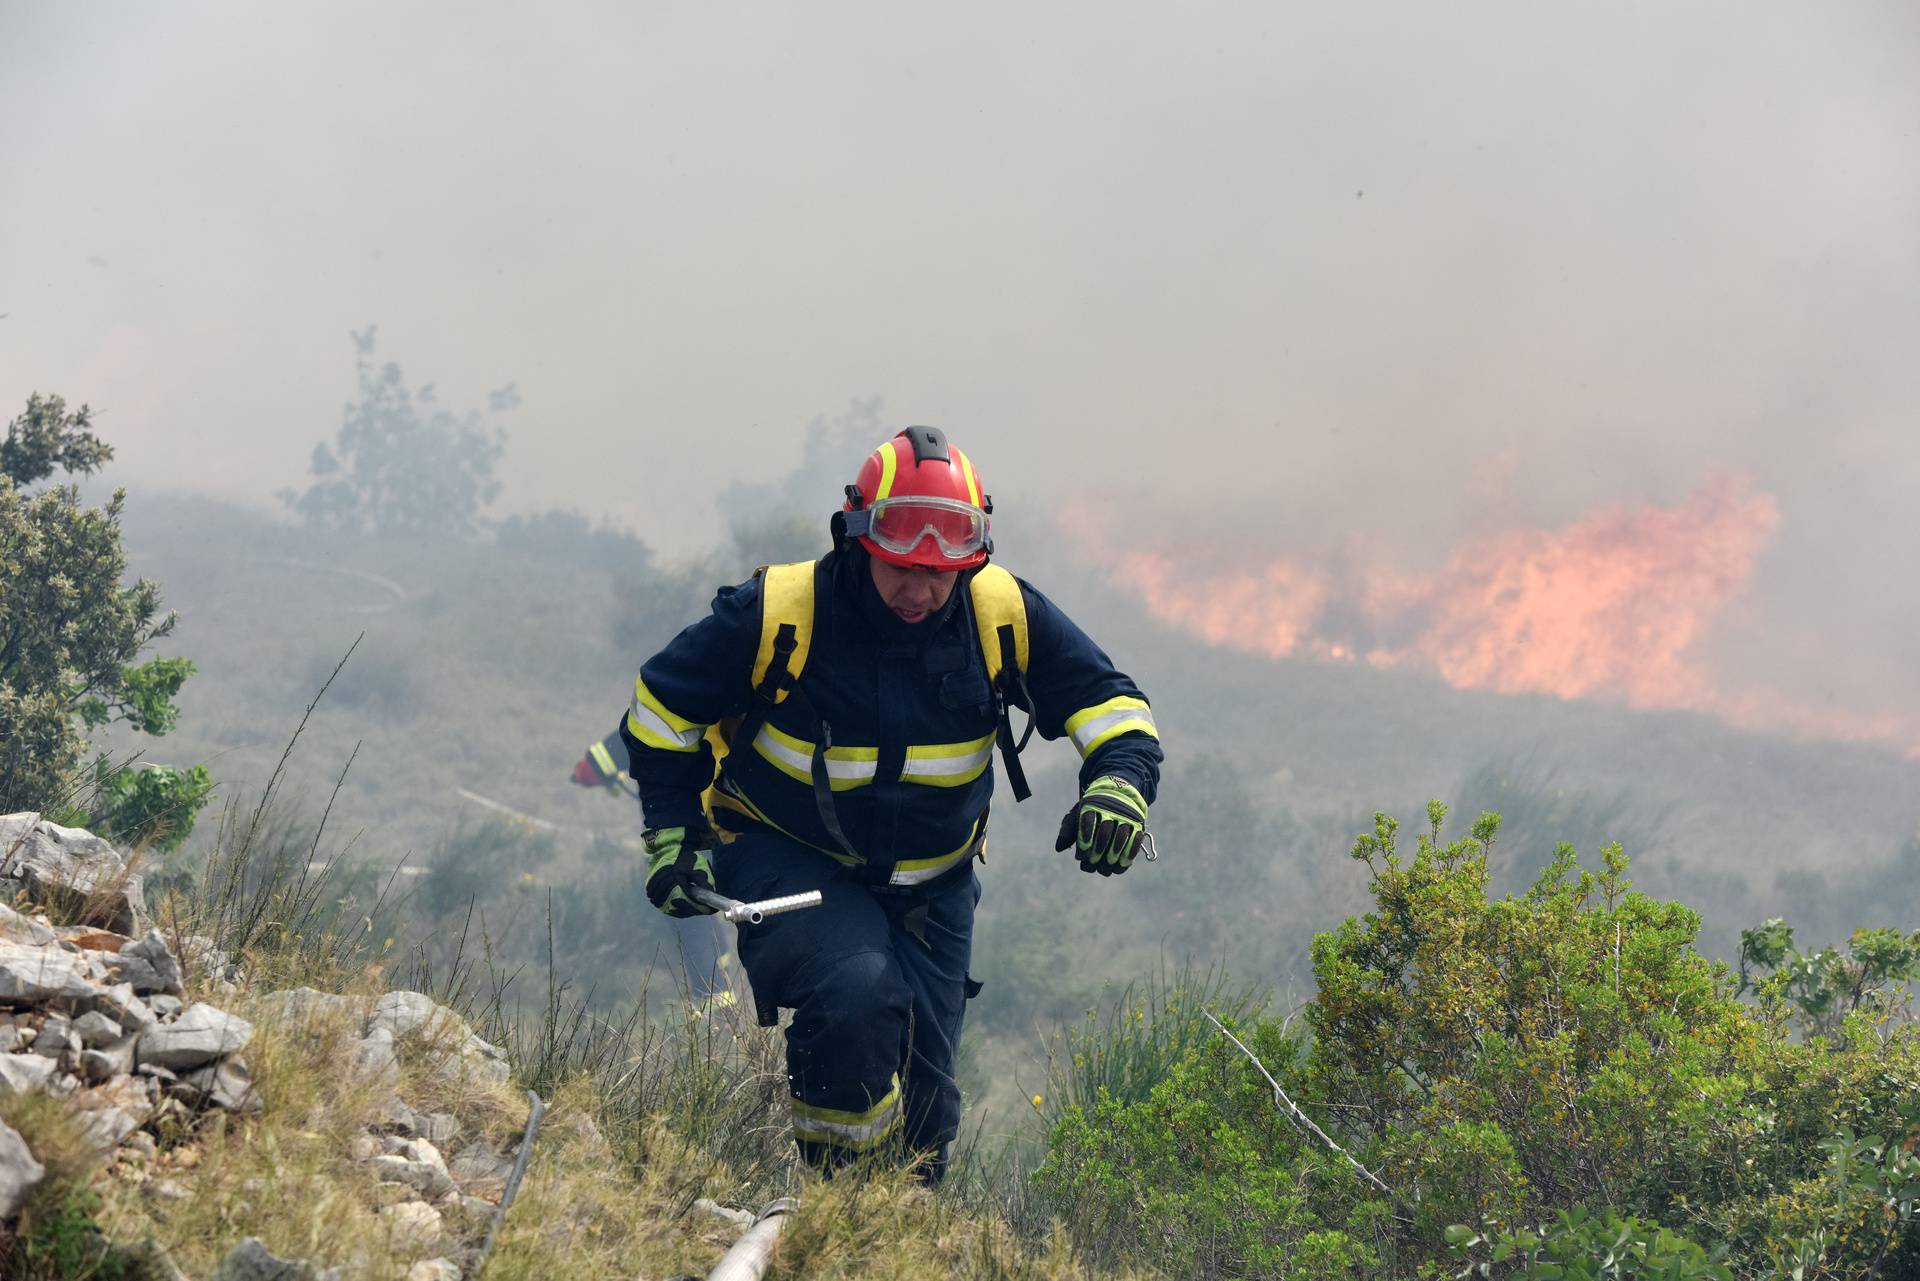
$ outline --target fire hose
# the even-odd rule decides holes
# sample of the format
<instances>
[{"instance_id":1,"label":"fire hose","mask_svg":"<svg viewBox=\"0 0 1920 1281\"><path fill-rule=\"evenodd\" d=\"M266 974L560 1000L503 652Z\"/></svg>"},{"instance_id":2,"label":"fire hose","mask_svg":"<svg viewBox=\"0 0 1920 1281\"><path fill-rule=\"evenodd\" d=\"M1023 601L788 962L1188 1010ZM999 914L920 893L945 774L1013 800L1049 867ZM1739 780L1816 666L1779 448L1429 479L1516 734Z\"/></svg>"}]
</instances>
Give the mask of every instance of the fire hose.
<instances>
[{"instance_id":1,"label":"fire hose","mask_svg":"<svg viewBox=\"0 0 1920 1281\"><path fill-rule=\"evenodd\" d=\"M503 1188L501 1200L490 1219L487 1230L474 1267L474 1274L479 1276L493 1247L496 1236L515 1197L528 1167L534 1142L537 1136L546 1108L543 1100L533 1090L526 1093L529 1104L529 1118L510 1175Z\"/></svg>"}]
</instances>

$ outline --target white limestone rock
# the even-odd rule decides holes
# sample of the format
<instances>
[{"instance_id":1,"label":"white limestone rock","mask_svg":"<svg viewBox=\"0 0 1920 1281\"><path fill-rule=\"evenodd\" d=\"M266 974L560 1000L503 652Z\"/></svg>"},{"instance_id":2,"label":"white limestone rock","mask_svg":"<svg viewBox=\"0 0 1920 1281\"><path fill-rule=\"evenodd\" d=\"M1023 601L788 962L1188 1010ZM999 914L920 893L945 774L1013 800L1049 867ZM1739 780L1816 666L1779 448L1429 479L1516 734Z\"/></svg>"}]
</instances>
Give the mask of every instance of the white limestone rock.
<instances>
[{"instance_id":1,"label":"white limestone rock","mask_svg":"<svg viewBox=\"0 0 1920 1281\"><path fill-rule=\"evenodd\" d=\"M41 1006L58 1005L73 1009L91 1000L98 989L87 978L85 962L80 955L49 946L0 942L0 1001L13 1005Z\"/></svg>"},{"instance_id":2,"label":"white limestone rock","mask_svg":"<svg viewBox=\"0 0 1920 1281\"><path fill-rule=\"evenodd\" d=\"M145 928L146 912L141 877L130 871L122 855L108 842L82 829L65 827L43 820L34 812L20 812L0 818L0 889L15 887L37 902L49 902L63 894L80 896L100 905L104 927L129 936Z\"/></svg>"},{"instance_id":3,"label":"white limestone rock","mask_svg":"<svg viewBox=\"0 0 1920 1281\"><path fill-rule=\"evenodd\" d=\"M240 1051L251 1039L254 1030L246 1020L202 1001L188 1007L171 1023L159 1023L141 1032L137 1052L138 1061L176 1070L194 1068Z\"/></svg>"},{"instance_id":4,"label":"white limestone rock","mask_svg":"<svg viewBox=\"0 0 1920 1281\"><path fill-rule=\"evenodd\" d=\"M156 929L120 948L119 957L125 966L124 977L141 996L158 993L178 996L182 991L182 967L173 954L161 932Z\"/></svg>"},{"instance_id":5,"label":"white limestone rock","mask_svg":"<svg viewBox=\"0 0 1920 1281\"><path fill-rule=\"evenodd\" d=\"M430 1250L439 1243L443 1232L443 1221L440 1212L431 1205L419 1200L410 1200L383 1207L378 1214L390 1233L392 1242L396 1247L418 1251Z\"/></svg>"},{"instance_id":6,"label":"white limestone rock","mask_svg":"<svg viewBox=\"0 0 1920 1281\"><path fill-rule=\"evenodd\" d=\"M0 1221L9 1218L18 1211L28 1192L44 1178L45 1170L35 1158L20 1135L4 1123L0 1123Z\"/></svg>"}]
</instances>

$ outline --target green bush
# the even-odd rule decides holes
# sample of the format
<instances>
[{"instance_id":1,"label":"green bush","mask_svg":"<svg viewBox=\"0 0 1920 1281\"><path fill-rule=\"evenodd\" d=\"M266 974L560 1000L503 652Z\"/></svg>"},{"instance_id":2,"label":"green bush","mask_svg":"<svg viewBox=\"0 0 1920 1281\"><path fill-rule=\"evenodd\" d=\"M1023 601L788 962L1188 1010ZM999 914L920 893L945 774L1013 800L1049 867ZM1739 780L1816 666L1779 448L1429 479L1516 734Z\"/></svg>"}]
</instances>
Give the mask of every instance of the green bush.
<instances>
[{"instance_id":1,"label":"green bush","mask_svg":"<svg viewBox=\"0 0 1920 1281\"><path fill-rule=\"evenodd\" d=\"M1478 1231L1462 1226L1448 1230L1449 1243L1468 1263L1461 1277L1510 1277L1520 1281L1733 1281L1733 1274L1724 1263L1725 1247L1709 1250L1655 1224L1606 1212L1596 1215L1575 1207L1536 1229Z\"/></svg>"},{"instance_id":2,"label":"green bush","mask_svg":"<svg viewBox=\"0 0 1920 1281\"><path fill-rule=\"evenodd\" d=\"M212 789L212 780L204 765L187 768L153 764L110 770L103 760L97 763L96 788L87 825L95 833L129 846L144 846L163 853L177 849L193 831L195 818Z\"/></svg>"},{"instance_id":3,"label":"green bush","mask_svg":"<svg viewBox=\"0 0 1920 1281\"><path fill-rule=\"evenodd\" d=\"M1373 909L1314 940L1315 995L1301 1030L1258 1016L1240 1026L1253 1058L1219 1038L1186 1042L1148 1091L1082 1088L1055 1119L1038 1186L1084 1248L1197 1276L1298 1275L1439 1276L1468 1241L1471 1265L1500 1265L1487 1275L1715 1277L1723 1266L1752 1277L1795 1257L1804 1278L1856 1276L1920 1251L1900 1142L1865 1141L1877 1193L1835 1175L1828 1155L1842 1133L1913 1134L1905 1118L1920 1094L1920 1035L1884 1002L1861 1001L1830 1036L1795 1037L1790 1004L1775 991L1743 1004L1733 971L1696 953L1697 913L1632 892L1625 853L1610 846L1592 871L1564 844L1523 895L1489 898L1487 856L1500 820L1483 815L1467 839L1443 843L1444 808L1436 804L1410 858L1401 853L1397 823L1382 814L1352 852L1369 869ZM1166 1061L1148 1020L1109 1018L1074 1061ZM1901 957L1875 936L1866 954L1899 972Z\"/></svg>"},{"instance_id":4,"label":"green bush","mask_svg":"<svg viewBox=\"0 0 1920 1281\"><path fill-rule=\"evenodd\" d=\"M86 476L112 458L112 449L91 432L88 408L69 413L62 398L33 395L0 444L0 812L38 809L70 818L125 818L130 839L183 837L207 793L204 770L186 786L95 763L96 804L83 805L90 778L83 768L88 732L116 722L155 737L172 729L178 714L173 700L194 666L180 657L134 662L143 648L171 632L175 616L161 613L159 589L143 578L123 587L127 561L120 523L126 493L117 490L102 509L82 507L76 485L60 485L30 496L22 491L63 469Z\"/></svg>"}]
</instances>

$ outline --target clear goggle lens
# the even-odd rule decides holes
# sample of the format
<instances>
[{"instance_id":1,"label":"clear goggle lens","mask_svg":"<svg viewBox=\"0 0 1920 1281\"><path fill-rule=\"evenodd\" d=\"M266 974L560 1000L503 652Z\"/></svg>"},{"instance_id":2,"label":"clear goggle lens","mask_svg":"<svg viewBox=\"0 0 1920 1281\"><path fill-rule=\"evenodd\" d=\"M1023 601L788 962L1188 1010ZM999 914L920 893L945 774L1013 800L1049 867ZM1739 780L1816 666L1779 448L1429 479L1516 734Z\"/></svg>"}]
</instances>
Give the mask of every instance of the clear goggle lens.
<instances>
[{"instance_id":1,"label":"clear goggle lens","mask_svg":"<svg viewBox=\"0 0 1920 1281\"><path fill-rule=\"evenodd\" d=\"M909 555L929 536L934 539L942 556L948 559L963 559L982 551L987 537L987 518L981 509L957 500L934 498L883 499L873 504L869 511L868 535L880 546L893 553Z\"/></svg>"}]
</instances>

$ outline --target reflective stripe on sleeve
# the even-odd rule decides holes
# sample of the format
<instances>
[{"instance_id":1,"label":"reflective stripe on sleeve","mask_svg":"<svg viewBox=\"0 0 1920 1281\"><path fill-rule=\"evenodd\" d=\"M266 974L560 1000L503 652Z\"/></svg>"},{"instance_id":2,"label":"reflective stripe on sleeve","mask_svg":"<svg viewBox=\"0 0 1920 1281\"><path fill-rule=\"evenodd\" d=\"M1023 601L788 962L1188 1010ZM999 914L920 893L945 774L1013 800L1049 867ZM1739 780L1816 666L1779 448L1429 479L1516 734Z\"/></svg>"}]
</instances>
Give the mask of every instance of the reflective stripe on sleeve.
<instances>
[{"instance_id":1,"label":"reflective stripe on sleeve","mask_svg":"<svg viewBox=\"0 0 1920 1281\"><path fill-rule=\"evenodd\" d=\"M1084 758L1113 738L1127 732L1140 731L1158 739L1157 729L1150 708L1144 700L1135 696L1120 696L1074 713L1066 722L1066 728L1080 754Z\"/></svg>"},{"instance_id":2,"label":"reflective stripe on sleeve","mask_svg":"<svg viewBox=\"0 0 1920 1281\"><path fill-rule=\"evenodd\" d=\"M627 720L627 730L645 746L673 752L692 752L697 750L708 727L689 720L672 712L653 695L642 679L636 678L635 692Z\"/></svg>"},{"instance_id":3,"label":"reflective stripe on sleeve","mask_svg":"<svg viewBox=\"0 0 1920 1281\"><path fill-rule=\"evenodd\" d=\"M605 777L614 778L620 772L604 742L596 742L589 747L588 753L596 767Z\"/></svg>"},{"instance_id":4,"label":"reflective stripe on sleeve","mask_svg":"<svg viewBox=\"0 0 1920 1281\"><path fill-rule=\"evenodd\" d=\"M872 1148L889 1137L901 1121L901 1097L897 1072L887 1092L873 1107L861 1112L845 1111L809 1105L796 1096L792 1100L792 1122L795 1135L800 1139L858 1151Z\"/></svg>"}]
</instances>

